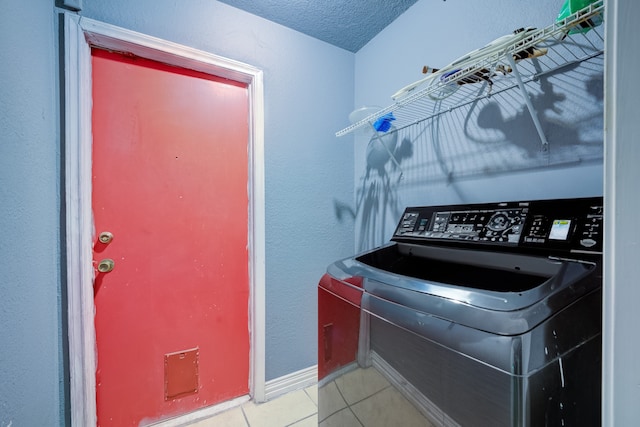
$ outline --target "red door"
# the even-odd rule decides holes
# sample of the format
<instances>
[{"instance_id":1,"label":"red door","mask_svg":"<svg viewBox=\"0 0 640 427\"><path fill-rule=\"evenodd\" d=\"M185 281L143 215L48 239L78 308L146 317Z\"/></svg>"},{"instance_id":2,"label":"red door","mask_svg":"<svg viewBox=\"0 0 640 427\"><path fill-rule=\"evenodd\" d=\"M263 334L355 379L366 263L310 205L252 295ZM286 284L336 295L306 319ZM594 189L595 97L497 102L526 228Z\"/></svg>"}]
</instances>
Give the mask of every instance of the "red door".
<instances>
[{"instance_id":1,"label":"red door","mask_svg":"<svg viewBox=\"0 0 640 427\"><path fill-rule=\"evenodd\" d=\"M204 74L96 49L92 54L93 102L93 210L95 226L94 262L97 270L109 270L112 259L113 270L97 273L94 286L97 347L97 405L99 426L133 426L185 413L248 393L249 369L248 203L248 164L249 106L247 85Z\"/></svg>"}]
</instances>

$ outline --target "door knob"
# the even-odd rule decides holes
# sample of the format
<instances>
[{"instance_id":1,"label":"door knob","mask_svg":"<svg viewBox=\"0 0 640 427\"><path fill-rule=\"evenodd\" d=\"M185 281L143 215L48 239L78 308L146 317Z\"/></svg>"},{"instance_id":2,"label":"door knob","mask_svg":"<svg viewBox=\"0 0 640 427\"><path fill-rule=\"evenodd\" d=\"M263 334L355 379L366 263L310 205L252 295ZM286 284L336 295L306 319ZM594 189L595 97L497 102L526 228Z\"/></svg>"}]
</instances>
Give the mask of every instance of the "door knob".
<instances>
[{"instance_id":1,"label":"door knob","mask_svg":"<svg viewBox=\"0 0 640 427\"><path fill-rule=\"evenodd\" d=\"M104 244L107 244L111 242L113 238L113 234L112 233L107 231L104 231L100 233L99 237L99 241Z\"/></svg>"},{"instance_id":2,"label":"door knob","mask_svg":"<svg viewBox=\"0 0 640 427\"><path fill-rule=\"evenodd\" d=\"M104 259L99 262L97 268L100 273L107 273L113 270L113 269L115 265L114 261L111 259Z\"/></svg>"}]
</instances>

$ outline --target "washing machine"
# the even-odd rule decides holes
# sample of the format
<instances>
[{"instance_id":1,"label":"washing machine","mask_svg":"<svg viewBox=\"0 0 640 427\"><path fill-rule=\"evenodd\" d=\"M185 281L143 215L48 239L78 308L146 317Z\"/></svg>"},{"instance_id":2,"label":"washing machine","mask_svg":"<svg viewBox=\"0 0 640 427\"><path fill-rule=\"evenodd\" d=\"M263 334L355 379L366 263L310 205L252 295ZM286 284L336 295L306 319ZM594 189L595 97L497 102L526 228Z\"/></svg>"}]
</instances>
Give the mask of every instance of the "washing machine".
<instances>
[{"instance_id":1,"label":"washing machine","mask_svg":"<svg viewBox=\"0 0 640 427\"><path fill-rule=\"evenodd\" d=\"M458 426L481 427L600 426L601 381L601 312L603 205L601 197L571 199L543 200L406 208L388 245L330 264L318 287L318 312L319 424L323 426Z\"/></svg>"}]
</instances>

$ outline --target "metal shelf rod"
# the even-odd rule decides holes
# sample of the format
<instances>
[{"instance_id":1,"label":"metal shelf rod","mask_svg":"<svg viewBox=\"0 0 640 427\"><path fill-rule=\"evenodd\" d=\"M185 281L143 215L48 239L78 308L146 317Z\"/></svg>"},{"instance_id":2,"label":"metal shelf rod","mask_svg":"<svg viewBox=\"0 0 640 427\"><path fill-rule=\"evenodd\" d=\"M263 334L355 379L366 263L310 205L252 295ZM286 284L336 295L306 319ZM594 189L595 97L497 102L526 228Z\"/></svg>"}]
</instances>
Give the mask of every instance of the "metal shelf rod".
<instances>
[{"instance_id":1,"label":"metal shelf rod","mask_svg":"<svg viewBox=\"0 0 640 427\"><path fill-rule=\"evenodd\" d=\"M603 13L604 7L603 0L599 0L564 19L542 29L533 32L507 46L489 54L482 54L482 49L476 53L481 56L474 61L472 53L468 59L459 60L447 68L451 68L451 74L443 75L430 83L426 78L424 83L427 87L407 95L385 108L337 132L335 136L343 136L364 126L369 126L382 116L401 110L414 104L420 109L419 103L429 103L436 107L444 107L444 112L456 107L449 102L443 104L441 100L434 101L432 95L451 89L451 85L457 85L465 79L483 70L495 71L499 61L507 60L511 65L516 80L523 80L515 65L514 54L535 46L543 45L544 41L553 41L553 47L547 43L549 50L566 51L565 55L558 60L549 57L549 62L553 63L553 69L559 69L566 65L585 60L602 52L590 38L584 35L584 41L589 48L577 43L572 43L571 38L564 40L572 29L586 22L597 15ZM530 111L532 111L531 101L522 87L524 83L518 81L518 85L525 95L525 101ZM588 58L579 59L577 54L568 47L573 46ZM535 77L551 72L548 70L536 70ZM409 124L424 121L424 117L411 119ZM408 124L397 122L397 127L406 127ZM548 144L546 139L541 135L544 147ZM539 120L533 119L539 132ZM602 43L604 38L596 33ZM594 54L589 54L594 50L598 51Z\"/></svg>"},{"instance_id":2,"label":"metal shelf rod","mask_svg":"<svg viewBox=\"0 0 640 427\"><path fill-rule=\"evenodd\" d=\"M523 97L535 126L537 132L541 140L542 144L542 150L547 152L548 148L548 142L545 135L537 113L532 103L528 93L524 84L521 77L515 61L512 56L509 56L508 59L512 67L512 72L516 79L518 85L522 93Z\"/></svg>"}]
</instances>

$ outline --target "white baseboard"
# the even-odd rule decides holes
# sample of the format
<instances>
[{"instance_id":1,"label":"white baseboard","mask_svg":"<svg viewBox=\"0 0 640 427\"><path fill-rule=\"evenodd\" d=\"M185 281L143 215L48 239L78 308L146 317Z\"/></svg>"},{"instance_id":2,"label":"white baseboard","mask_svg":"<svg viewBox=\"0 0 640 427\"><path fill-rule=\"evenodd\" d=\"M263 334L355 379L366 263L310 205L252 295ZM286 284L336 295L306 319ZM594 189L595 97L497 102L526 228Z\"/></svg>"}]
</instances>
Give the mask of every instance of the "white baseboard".
<instances>
[{"instance_id":1,"label":"white baseboard","mask_svg":"<svg viewBox=\"0 0 640 427\"><path fill-rule=\"evenodd\" d=\"M277 397L287 393L308 387L317 383L317 364L310 367L266 382L265 387L265 401L271 400ZM216 405L204 408L173 418L155 423L154 422L146 423L144 422L140 424L152 427L179 427L205 419L227 410L241 405L250 400L250 396L246 395Z\"/></svg>"},{"instance_id":2,"label":"white baseboard","mask_svg":"<svg viewBox=\"0 0 640 427\"><path fill-rule=\"evenodd\" d=\"M157 427L179 427L212 417L227 410L241 405L250 400L249 394L219 404L207 407L182 415L159 422L151 422L147 424L143 419L140 425L142 426Z\"/></svg>"},{"instance_id":3,"label":"white baseboard","mask_svg":"<svg viewBox=\"0 0 640 427\"><path fill-rule=\"evenodd\" d=\"M308 368L303 369L272 380L267 381L265 385L265 400L267 401L284 394L310 386L317 383L317 364Z\"/></svg>"}]
</instances>

